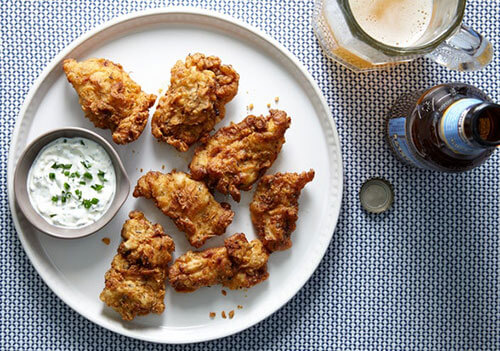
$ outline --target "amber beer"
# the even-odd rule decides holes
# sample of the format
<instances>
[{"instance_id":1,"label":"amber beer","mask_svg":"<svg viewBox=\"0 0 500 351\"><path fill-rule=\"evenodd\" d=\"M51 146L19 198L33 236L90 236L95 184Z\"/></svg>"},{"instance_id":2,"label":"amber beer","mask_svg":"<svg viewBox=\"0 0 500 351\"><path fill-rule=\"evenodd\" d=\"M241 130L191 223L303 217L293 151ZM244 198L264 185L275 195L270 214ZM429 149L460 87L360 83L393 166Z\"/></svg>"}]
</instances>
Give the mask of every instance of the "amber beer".
<instances>
[{"instance_id":1,"label":"amber beer","mask_svg":"<svg viewBox=\"0 0 500 351\"><path fill-rule=\"evenodd\" d=\"M459 172L469 170L485 162L500 144L500 105L491 102L488 96L478 89L470 85L459 83L452 83L439 85L427 90L413 92L402 96L395 102L386 119L386 134L389 145L394 153L403 163L420 168L448 172Z\"/></svg>"}]
</instances>

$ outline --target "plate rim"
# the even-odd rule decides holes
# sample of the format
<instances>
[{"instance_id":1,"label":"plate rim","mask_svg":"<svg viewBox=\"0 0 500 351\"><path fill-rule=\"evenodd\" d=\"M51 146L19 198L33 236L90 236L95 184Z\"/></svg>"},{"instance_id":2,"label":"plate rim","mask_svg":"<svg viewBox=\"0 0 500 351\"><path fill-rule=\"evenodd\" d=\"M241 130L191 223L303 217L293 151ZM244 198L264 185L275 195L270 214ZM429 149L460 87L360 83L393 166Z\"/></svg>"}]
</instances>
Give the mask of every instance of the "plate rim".
<instances>
[{"instance_id":1,"label":"plate rim","mask_svg":"<svg viewBox=\"0 0 500 351\"><path fill-rule=\"evenodd\" d=\"M211 10L201 8L182 6L173 6L165 8L159 8L137 11L116 17L97 26L78 37L53 57L33 83L16 118L10 141L7 172L8 200L15 231L30 262L40 277L50 290L61 300L74 311L91 322L115 333L136 339L151 342L165 344L183 344L203 342L223 338L243 331L264 321L288 303L304 286L310 279L324 258L332 239L337 226L341 210L344 184L344 171L340 140L335 122L330 108L317 83L302 63L284 46L265 32L241 20L225 14ZM56 64L81 44L111 27L130 20L160 14L181 15L200 15L214 18L238 27L255 35L275 48L289 60L307 80L327 115L330 130L333 134L333 139L337 146L337 161L340 166L339 174L338 195L340 199L337 212L329 215L333 218L330 237L321 254L317 255L318 259L311 265L312 269L296 291L280 301L275 307L263 313L263 317L255 321L244 323L238 328L228 332L224 330L216 335L203 337L196 337L191 340L179 339L169 340L147 337L151 335L140 333L131 329L116 326L110 323L105 323L105 319L94 319L84 313L83 308L79 308L77 303L69 301L53 281L51 284L49 275L37 261L38 254L31 250L23 233L16 209L15 197L13 191L14 149L18 139L21 127L20 121L23 120L34 97Z\"/></svg>"}]
</instances>

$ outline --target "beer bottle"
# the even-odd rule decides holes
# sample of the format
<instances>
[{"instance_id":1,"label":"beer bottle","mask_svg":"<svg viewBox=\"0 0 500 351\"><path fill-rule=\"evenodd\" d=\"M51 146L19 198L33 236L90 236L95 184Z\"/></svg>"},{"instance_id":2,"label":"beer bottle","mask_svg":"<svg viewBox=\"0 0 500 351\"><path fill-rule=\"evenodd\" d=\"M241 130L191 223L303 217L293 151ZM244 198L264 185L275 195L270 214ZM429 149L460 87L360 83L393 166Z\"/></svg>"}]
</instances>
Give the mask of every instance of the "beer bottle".
<instances>
[{"instance_id":1,"label":"beer bottle","mask_svg":"<svg viewBox=\"0 0 500 351\"><path fill-rule=\"evenodd\" d=\"M403 162L409 165L424 169L448 172L460 172L472 169L486 161L500 143L500 105L491 102L488 96L478 89L470 85L459 83L450 83L436 86L427 90L418 91L402 96L395 102L386 119L386 134L389 145L395 155Z\"/></svg>"}]
</instances>

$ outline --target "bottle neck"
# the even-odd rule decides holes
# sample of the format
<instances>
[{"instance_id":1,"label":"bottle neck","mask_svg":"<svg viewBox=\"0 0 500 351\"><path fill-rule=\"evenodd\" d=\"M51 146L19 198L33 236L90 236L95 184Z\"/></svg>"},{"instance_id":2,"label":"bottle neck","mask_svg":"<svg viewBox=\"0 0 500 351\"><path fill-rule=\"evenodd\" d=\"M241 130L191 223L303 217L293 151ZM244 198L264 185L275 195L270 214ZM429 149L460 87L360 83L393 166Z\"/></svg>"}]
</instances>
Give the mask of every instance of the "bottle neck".
<instances>
[{"instance_id":1,"label":"bottle neck","mask_svg":"<svg viewBox=\"0 0 500 351\"><path fill-rule=\"evenodd\" d=\"M455 102L446 109L441 118L439 124L439 135L449 149L458 154L473 155L483 151L485 149L491 148L500 145L500 105L495 104L474 98L464 98Z\"/></svg>"}]
</instances>

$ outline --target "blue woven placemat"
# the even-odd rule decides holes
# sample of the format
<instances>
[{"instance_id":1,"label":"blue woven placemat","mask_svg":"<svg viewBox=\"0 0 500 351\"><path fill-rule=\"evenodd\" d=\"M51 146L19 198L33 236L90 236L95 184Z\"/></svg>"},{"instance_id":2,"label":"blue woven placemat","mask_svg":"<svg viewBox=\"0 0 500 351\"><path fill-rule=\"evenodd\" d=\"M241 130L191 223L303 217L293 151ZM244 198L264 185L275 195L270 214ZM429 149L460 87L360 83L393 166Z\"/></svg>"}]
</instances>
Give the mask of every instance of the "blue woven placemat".
<instances>
[{"instance_id":1,"label":"blue woven placemat","mask_svg":"<svg viewBox=\"0 0 500 351\"><path fill-rule=\"evenodd\" d=\"M383 139L383 118L391 102L398 94L448 81L463 81L480 87L496 101L500 101L500 61L498 54L488 69L475 73L459 73L447 71L423 59L385 72L356 75L324 58L313 33L310 22L313 6L312 1L130 1L5 1L1 1L0 105L0 222L0 350L62 350L85 349L119 350L164 349L209 350L293 350L369 349L386 350L407 349L500 350L499 268L500 188L500 151L479 169L463 174L444 174L407 168L394 159ZM231 15L265 31L294 53L316 79L332 110L340 134L345 170L345 189L342 212L334 238L319 268L302 290L283 308L265 321L237 335L202 344L167 347L134 340L115 334L95 325L74 312L54 295L39 277L27 258L17 237L8 207L6 176L9 145L17 114L34 80L55 55L73 40L97 25L122 14L151 7L164 7L171 5L187 5L204 7ZM396 196L395 206L389 213L379 216L366 215L360 208L357 195L362 181L374 176L386 177L394 185ZM468 1L465 23L483 32L494 44L496 53L500 52L500 1Z\"/></svg>"}]
</instances>

